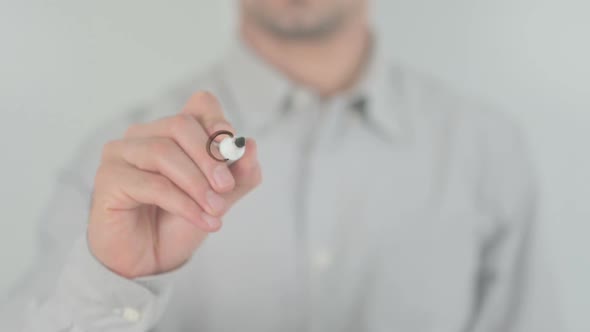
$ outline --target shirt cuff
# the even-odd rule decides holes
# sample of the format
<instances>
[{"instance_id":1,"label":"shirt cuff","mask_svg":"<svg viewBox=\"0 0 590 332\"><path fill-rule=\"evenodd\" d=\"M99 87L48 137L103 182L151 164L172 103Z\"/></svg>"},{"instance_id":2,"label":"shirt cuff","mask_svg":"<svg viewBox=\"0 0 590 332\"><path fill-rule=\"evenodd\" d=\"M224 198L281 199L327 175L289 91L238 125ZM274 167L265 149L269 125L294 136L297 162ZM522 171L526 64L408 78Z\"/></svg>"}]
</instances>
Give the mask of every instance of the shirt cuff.
<instances>
[{"instance_id":1,"label":"shirt cuff","mask_svg":"<svg viewBox=\"0 0 590 332\"><path fill-rule=\"evenodd\" d=\"M161 274L133 279L127 279L111 271L93 256L89 249L85 235L77 240L69 258L59 279L56 291L56 297L62 308L60 314L66 316L72 326L81 328L84 330L145 331L155 326L164 311L171 293L173 282L180 269Z\"/></svg>"}]
</instances>

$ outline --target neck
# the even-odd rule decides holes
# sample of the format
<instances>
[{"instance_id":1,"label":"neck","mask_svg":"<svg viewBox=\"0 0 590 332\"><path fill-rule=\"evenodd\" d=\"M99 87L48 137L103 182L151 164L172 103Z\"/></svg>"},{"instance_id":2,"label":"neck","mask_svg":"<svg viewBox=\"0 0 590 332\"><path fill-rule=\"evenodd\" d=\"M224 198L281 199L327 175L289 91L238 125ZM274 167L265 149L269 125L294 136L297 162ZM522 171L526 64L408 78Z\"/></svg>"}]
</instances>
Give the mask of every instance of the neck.
<instances>
[{"instance_id":1,"label":"neck","mask_svg":"<svg viewBox=\"0 0 590 332\"><path fill-rule=\"evenodd\" d=\"M324 97L334 95L347 89L354 85L362 73L370 48L371 37L368 26L366 15L358 15L344 27L326 38L314 40L286 40L278 38L247 19L242 20L240 33L245 42L249 44L259 56L282 72L293 81L308 87Z\"/></svg>"}]
</instances>

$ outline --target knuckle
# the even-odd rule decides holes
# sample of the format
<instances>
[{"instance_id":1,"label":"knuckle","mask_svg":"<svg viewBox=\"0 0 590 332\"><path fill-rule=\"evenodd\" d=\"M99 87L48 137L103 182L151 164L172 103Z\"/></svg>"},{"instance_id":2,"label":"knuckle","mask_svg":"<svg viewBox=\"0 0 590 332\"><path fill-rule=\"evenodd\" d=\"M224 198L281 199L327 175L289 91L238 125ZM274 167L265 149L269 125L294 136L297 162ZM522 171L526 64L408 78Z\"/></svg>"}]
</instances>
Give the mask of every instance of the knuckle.
<instances>
[{"instance_id":1,"label":"knuckle","mask_svg":"<svg viewBox=\"0 0 590 332\"><path fill-rule=\"evenodd\" d=\"M105 171L106 173L105 167L106 169L105 165L100 165L97 170L95 174L94 181L95 187L100 186L98 185L102 184L103 180L105 177Z\"/></svg>"},{"instance_id":2,"label":"knuckle","mask_svg":"<svg viewBox=\"0 0 590 332\"><path fill-rule=\"evenodd\" d=\"M114 168L107 164L101 164L98 168L95 174L94 182L94 186L96 190L97 190L103 187L113 178L113 176Z\"/></svg>"},{"instance_id":3,"label":"knuckle","mask_svg":"<svg viewBox=\"0 0 590 332\"><path fill-rule=\"evenodd\" d=\"M103 146L101 154L101 160L104 161L110 158L118 146L119 145L119 141L110 141L106 143Z\"/></svg>"},{"instance_id":4,"label":"knuckle","mask_svg":"<svg viewBox=\"0 0 590 332\"><path fill-rule=\"evenodd\" d=\"M181 113L182 114L178 114L171 119L170 129L173 134L184 131L188 129L192 120L192 118L190 115Z\"/></svg>"},{"instance_id":5,"label":"knuckle","mask_svg":"<svg viewBox=\"0 0 590 332\"><path fill-rule=\"evenodd\" d=\"M131 124L126 130L124 134L124 137L131 137L136 135L140 130L141 125L139 124Z\"/></svg>"},{"instance_id":6,"label":"knuckle","mask_svg":"<svg viewBox=\"0 0 590 332\"><path fill-rule=\"evenodd\" d=\"M156 157L161 156L166 156L172 153L173 149L174 149L174 145L170 140L166 139L154 139L156 140L152 140L149 144L149 150L152 155L152 156Z\"/></svg>"},{"instance_id":7,"label":"knuckle","mask_svg":"<svg viewBox=\"0 0 590 332\"><path fill-rule=\"evenodd\" d=\"M216 107L220 106L220 105L219 101L215 95L208 91L198 91L200 92L196 92L193 96L194 100L204 105Z\"/></svg>"}]
</instances>

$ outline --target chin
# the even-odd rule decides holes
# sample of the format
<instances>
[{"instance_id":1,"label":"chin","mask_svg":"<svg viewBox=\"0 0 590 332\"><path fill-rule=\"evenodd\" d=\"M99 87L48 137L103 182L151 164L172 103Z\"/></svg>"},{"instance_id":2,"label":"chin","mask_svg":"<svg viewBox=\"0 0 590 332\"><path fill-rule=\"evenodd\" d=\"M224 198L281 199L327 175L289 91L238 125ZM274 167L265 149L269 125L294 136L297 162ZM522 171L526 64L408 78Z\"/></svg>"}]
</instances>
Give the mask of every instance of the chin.
<instances>
[{"instance_id":1,"label":"chin","mask_svg":"<svg viewBox=\"0 0 590 332\"><path fill-rule=\"evenodd\" d=\"M243 0L244 8L251 18L264 28L276 35L286 38L308 38L324 36L337 29L355 10L360 0Z\"/></svg>"}]
</instances>

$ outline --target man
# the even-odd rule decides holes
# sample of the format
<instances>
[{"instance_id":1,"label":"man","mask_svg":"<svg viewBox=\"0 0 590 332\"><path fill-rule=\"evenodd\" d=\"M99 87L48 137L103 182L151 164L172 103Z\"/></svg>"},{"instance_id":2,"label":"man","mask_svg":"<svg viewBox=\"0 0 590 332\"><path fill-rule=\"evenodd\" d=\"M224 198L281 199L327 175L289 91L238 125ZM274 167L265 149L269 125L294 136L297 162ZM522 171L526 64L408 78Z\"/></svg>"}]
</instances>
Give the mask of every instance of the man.
<instances>
[{"instance_id":1,"label":"man","mask_svg":"<svg viewBox=\"0 0 590 332\"><path fill-rule=\"evenodd\" d=\"M366 0L241 0L240 40L227 58L200 79L186 84L179 92L114 122L92 138L61 177L60 188L42 222L41 260L11 299L12 320L23 323L26 331L525 331L529 322L542 320L529 292L535 266L531 253L535 185L520 135L506 119L474 101L461 98L429 78L387 62L371 32ZM206 154L206 141L213 132L221 129L248 136L245 157L230 166L216 161ZM539 326L554 331L545 319Z\"/></svg>"}]
</instances>

